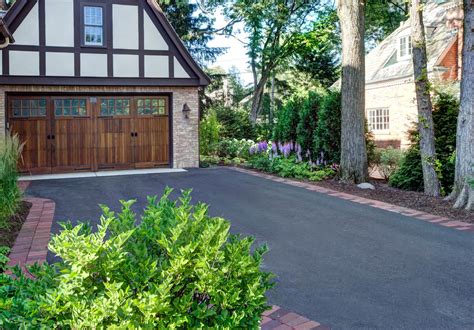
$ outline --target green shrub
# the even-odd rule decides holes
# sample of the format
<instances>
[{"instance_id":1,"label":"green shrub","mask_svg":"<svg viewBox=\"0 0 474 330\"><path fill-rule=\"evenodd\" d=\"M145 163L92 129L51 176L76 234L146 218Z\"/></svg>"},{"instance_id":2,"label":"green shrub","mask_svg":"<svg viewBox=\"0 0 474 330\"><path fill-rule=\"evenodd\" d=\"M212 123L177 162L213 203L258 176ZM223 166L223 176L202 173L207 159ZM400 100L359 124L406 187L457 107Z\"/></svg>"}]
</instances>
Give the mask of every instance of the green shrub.
<instances>
[{"instance_id":1,"label":"green shrub","mask_svg":"<svg viewBox=\"0 0 474 330\"><path fill-rule=\"evenodd\" d=\"M297 128L299 121L299 113L301 110L304 102L304 98L296 95L292 97L284 104L282 108L278 110L276 124L274 125L273 140L282 142L297 141Z\"/></svg>"},{"instance_id":2,"label":"green shrub","mask_svg":"<svg viewBox=\"0 0 474 330\"><path fill-rule=\"evenodd\" d=\"M423 191L423 177L421 159L419 147L419 139L418 132L414 129L409 132L409 138L411 142L411 145L402 158L399 168L393 173L389 180L389 185L399 189L417 191Z\"/></svg>"},{"instance_id":3,"label":"green shrub","mask_svg":"<svg viewBox=\"0 0 474 330\"><path fill-rule=\"evenodd\" d=\"M208 216L206 205L200 203L192 207L189 191L184 193L178 203L168 198L172 190L167 189L161 199L151 198L139 222L131 209L134 201L122 202L122 210L118 215L103 205L103 214L97 232L91 233L91 227L83 224L74 227L66 224L60 234L53 237L49 248L63 260L53 266L47 264L30 269L38 280L31 280L15 269L16 278L0 274L0 328L128 328L163 329L190 328L258 328L262 312L267 309L265 293L271 286L270 279L271 275L260 270L263 254L268 250L265 246L257 247L252 254L251 249L254 239L229 235L230 224L222 218L213 218Z\"/></svg>"},{"instance_id":4,"label":"green shrub","mask_svg":"<svg viewBox=\"0 0 474 330\"><path fill-rule=\"evenodd\" d=\"M239 157L237 158L249 159L249 151L251 146L255 145L255 142L251 140L247 140L243 139L242 140L232 139L223 139L218 143L217 150L219 156L221 157L234 158Z\"/></svg>"},{"instance_id":5,"label":"green shrub","mask_svg":"<svg viewBox=\"0 0 474 330\"><path fill-rule=\"evenodd\" d=\"M298 162L295 156L291 156L287 158L283 157L278 157L270 158L268 154L264 153L253 155L249 160L248 165L253 168L266 172L275 174L282 177L301 179L306 179L312 181L320 181L331 177L335 175L335 171L329 167L313 169L307 162Z\"/></svg>"},{"instance_id":6,"label":"green shrub","mask_svg":"<svg viewBox=\"0 0 474 330\"><path fill-rule=\"evenodd\" d=\"M388 180L398 169L403 159L404 154L402 150L398 149L394 149L393 147L389 147L385 149L378 149L380 148L375 149L375 158L373 162L377 169L384 179Z\"/></svg>"},{"instance_id":7,"label":"green shrub","mask_svg":"<svg viewBox=\"0 0 474 330\"><path fill-rule=\"evenodd\" d=\"M321 98L321 103L318 115L318 121L314 137L314 150L324 153L325 160L332 163L339 163L340 159L341 126L341 97L340 92L333 92L331 91Z\"/></svg>"},{"instance_id":8,"label":"green shrub","mask_svg":"<svg viewBox=\"0 0 474 330\"><path fill-rule=\"evenodd\" d=\"M437 158L437 164L436 168L438 173L443 193L447 193L452 190L454 182L456 137L457 118L459 109L459 103L456 97L442 92L438 92L434 99L433 116L435 136L435 143ZM392 186L402 189L417 191L423 191L424 189L421 159L419 148L419 141L417 129L415 127L410 133L410 137L411 145L398 170L392 177L389 182Z\"/></svg>"},{"instance_id":9,"label":"green shrub","mask_svg":"<svg viewBox=\"0 0 474 330\"><path fill-rule=\"evenodd\" d=\"M200 142L200 153L203 155L208 155L215 154L217 150L217 145L219 140L220 126L217 120L217 116L215 112L210 112L206 117L201 120L199 128Z\"/></svg>"},{"instance_id":10,"label":"green shrub","mask_svg":"<svg viewBox=\"0 0 474 330\"><path fill-rule=\"evenodd\" d=\"M248 111L240 108L222 107L216 107L214 110L221 128L220 133L221 138L233 139L234 138L239 140L242 139L247 139L256 140L256 130L250 119Z\"/></svg>"},{"instance_id":11,"label":"green shrub","mask_svg":"<svg viewBox=\"0 0 474 330\"><path fill-rule=\"evenodd\" d=\"M320 109L321 97L316 93L310 92L304 102L302 108L300 112L299 121L297 127L297 136L296 141L300 144L302 151L303 158L309 150L312 159L315 160L319 157L321 151L315 148L314 139L315 141L315 133L317 128L318 122L318 113Z\"/></svg>"},{"instance_id":12,"label":"green shrub","mask_svg":"<svg viewBox=\"0 0 474 330\"><path fill-rule=\"evenodd\" d=\"M22 195L17 183L19 174L18 173L17 166L24 144L21 143L17 135L13 136L8 135L0 137L0 228L6 228L9 226L8 221L9 217L13 215L17 211L20 204Z\"/></svg>"},{"instance_id":13,"label":"green shrub","mask_svg":"<svg viewBox=\"0 0 474 330\"><path fill-rule=\"evenodd\" d=\"M458 100L455 96L439 91L434 100L433 118L434 124L436 149L437 157L440 163L439 169L440 173L440 182L445 192L450 192L452 189L454 184L455 162L455 157L453 157L456 147L456 141L457 119L460 105Z\"/></svg>"}]
</instances>

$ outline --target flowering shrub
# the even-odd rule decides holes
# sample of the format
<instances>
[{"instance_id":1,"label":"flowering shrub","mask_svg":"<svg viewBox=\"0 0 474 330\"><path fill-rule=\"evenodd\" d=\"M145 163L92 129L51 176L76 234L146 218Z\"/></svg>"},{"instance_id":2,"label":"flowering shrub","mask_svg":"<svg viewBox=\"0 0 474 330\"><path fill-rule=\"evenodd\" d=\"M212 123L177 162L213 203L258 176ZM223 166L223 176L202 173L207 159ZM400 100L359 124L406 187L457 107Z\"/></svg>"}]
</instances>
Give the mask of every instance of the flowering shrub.
<instances>
[{"instance_id":1,"label":"flowering shrub","mask_svg":"<svg viewBox=\"0 0 474 330\"><path fill-rule=\"evenodd\" d=\"M254 141L250 140L243 139L239 140L235 139L224 139L218 143L218 147L217 148L219 157L230 158L234 158L238 157L239 158L248 159L250 150L255 143Z\"/></svg>"},{"instance_id":2,"label":"flowering shrub","mask_svg":"<svg viewBox=\"0 0 474 330\"><path fill-rule=\"evenodd\" d=\"M260 271L263 255L267 249L264 245L251 250L254 239L229 235L230 224L222 218L213 218L208 215L206 205L200 203L192 207L189 191L183 193L178 203L170 199L171 189L166 189L162 199L151 196L139 222L131 209L135 201L122 202L122 211L116 214L104 206L97 232L92 233L90 226L83 224L74 227L65 224L61 233L53 237L49 248L63 260L55 265L32 266L29 270L37 278L33 280L23 274L18 266L13 270L15 278L0 273L0 328L5 329L94 329L113 328L176 329L231 328L254 329L259 327L262 312L267 309L265 291L271 287L270 274Z\"/></svg>"}]
</instances>

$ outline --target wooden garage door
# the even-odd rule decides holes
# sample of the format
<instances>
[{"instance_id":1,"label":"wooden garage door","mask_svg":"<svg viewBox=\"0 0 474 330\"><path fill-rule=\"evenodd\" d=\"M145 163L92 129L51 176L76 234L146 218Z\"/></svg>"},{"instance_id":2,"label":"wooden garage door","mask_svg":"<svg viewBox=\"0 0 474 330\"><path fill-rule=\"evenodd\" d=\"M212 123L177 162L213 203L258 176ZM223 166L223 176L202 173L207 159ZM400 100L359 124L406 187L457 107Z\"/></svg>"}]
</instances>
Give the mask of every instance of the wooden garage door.
<instances>
[{"instance_id":1,"label":"wooden garage door","mask_svg":"<svg viewBox=\"0 0 474 330\"><path fill-rule=\"evenodd\" d=\"M11 133L17 133L26 144L20 164L20 169L25 172L38 173L89 171L112 169L156 167L169 165L169 97L159 96L103 96L95 97L73 96L55 96L21 97L9 97L8 106L8 120Z\"/></svg>"}]
</instances>

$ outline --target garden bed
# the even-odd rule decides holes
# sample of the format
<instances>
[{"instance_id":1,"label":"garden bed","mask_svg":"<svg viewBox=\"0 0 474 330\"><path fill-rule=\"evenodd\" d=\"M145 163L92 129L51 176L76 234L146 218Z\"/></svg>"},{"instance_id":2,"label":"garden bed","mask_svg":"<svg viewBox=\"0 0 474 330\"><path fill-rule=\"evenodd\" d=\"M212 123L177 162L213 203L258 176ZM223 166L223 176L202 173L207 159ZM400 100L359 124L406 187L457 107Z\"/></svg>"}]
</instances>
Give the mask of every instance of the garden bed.
<instances>
[{"instance_id":1,"label":"garden bed","mask_svg":"<svg viewBox=\"0 0 474 330\"><path fill-rule=\"evenodd\" d=\"M11 216L8 222L9 224L9 228L0 228L0 246L6 246L10 248L13 246L14 242L20 231L22 226L26 219L29 213L29 211L32 205L30 202L22 201L19 206L18 212L15 215Z\"/></svg>"}]
</instances>

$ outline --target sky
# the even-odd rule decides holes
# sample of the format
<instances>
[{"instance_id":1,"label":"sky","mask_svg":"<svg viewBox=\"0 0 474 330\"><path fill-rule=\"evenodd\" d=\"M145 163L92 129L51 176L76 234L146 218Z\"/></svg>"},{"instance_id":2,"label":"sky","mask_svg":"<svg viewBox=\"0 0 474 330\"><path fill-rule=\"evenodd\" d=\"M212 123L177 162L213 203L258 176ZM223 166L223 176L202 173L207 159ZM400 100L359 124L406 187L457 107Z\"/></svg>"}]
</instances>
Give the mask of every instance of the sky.
<instances>
[{"instance_id":1,"label":"sky","mask_svg":"<svg viewBox=\"0 0 474 330\"><path fill-rule=\"evenodd\" d=\"M247 39L245 34L243 32L235 34L239 40L233 37L217 36L207 44L212 47L228 47L228 51L217 58L216 62L209 65L211 67L219 66L228 71L233 67L236 67L241 79L244 84L251 84L253 80L251 70L248 64L248 58L246 54L246 48L240 40L245 42ZM221 12L216 12L216 19L215 26L217 29L226 25L226 20L224 16ZM237 25L235 30L242 30L242 26Z\"/></svg>"}]
</instances>

